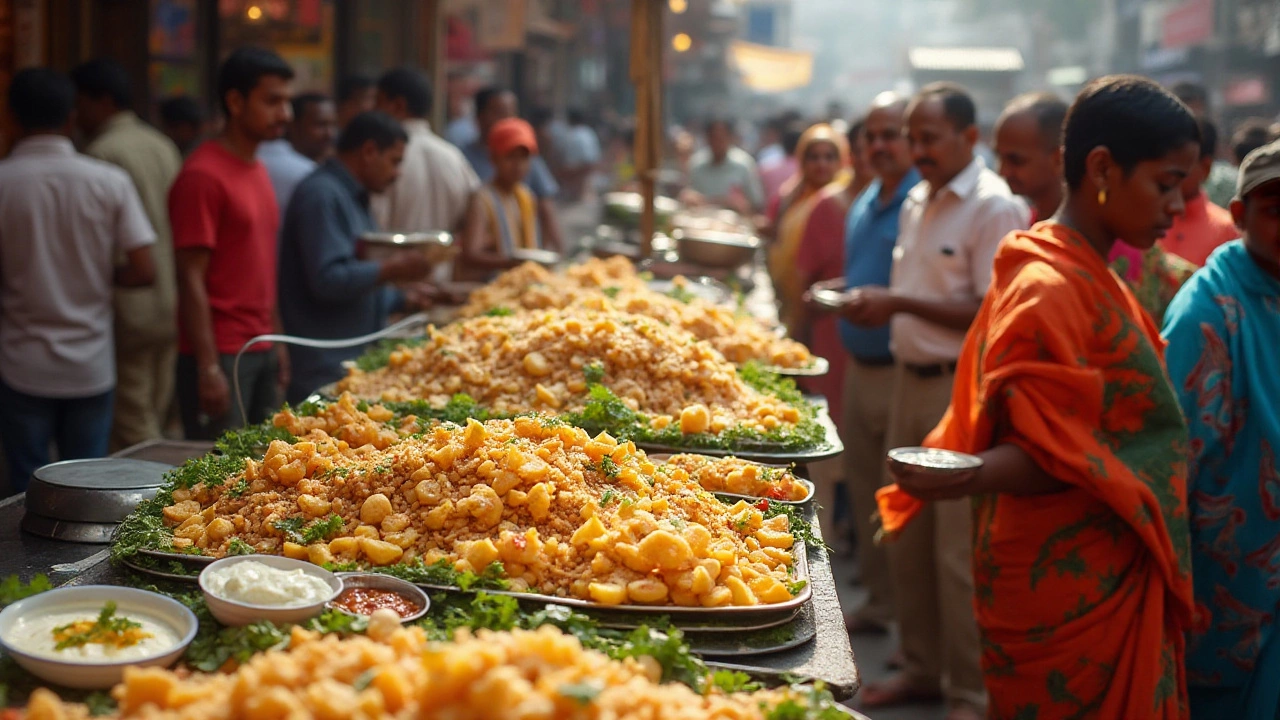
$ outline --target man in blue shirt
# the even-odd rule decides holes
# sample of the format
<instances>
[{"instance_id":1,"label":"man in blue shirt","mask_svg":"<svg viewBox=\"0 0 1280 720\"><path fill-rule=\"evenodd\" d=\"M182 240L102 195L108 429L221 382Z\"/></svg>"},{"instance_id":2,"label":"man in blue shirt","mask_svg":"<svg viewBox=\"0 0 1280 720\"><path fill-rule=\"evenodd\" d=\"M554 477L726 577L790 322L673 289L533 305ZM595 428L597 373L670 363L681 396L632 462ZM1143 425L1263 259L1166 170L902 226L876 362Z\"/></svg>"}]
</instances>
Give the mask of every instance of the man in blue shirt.
<instances>
[{"instance_id":1,"label":"man in blue shirt","mask_svg":"<svg viewBox=\"0 0 1280 720\"><path fill-rule=\"evenodd\" d=\"M890 351L890 326L868 328L840 320L841 340L852 359L845 373L843 430L845 447L846 479L850 488L858 542L860 573L868 594L867 603L845 616L849 632L884 632L894 617L892 587L885 550L875 545L871 517L876 508L875 493L882 485L889 404L894 382L894 361ZM846 219L845 276L825 283L830 289L842 290L864 286L888 286L899 225L899 213L909 190L920 181L903 129L907 100L890 92L878 95L865 120L863 131L869 158L877 177L852 204Z\"/></svg>"},{"instance_id":2,"label":"man in blue shirt","mask_svg":"<svg viewBox=\"0 0 1280 720\"><path fill-rule=\"evenodd\" d=\"M429 303L424 286L411 286L401 292L386 283L421 281L431 269L424 253L408 249L379 262L356 258L358 236L376 229L369 211L369 194L385 191L397 178L408 135L396 120L382 112L372 111L357 115L343 131L337 145L337 153L297 186L287 211L281 233L279 273L279 311L285 333L319 340L358 337L382 329L390 312L405 306ZM342 362L362 354L364 347L325 350L291 347L292 375L286 398L298 403L316 388L344 377Z\"/></svg>"},{"instance_id":3,"label":"man in blue shirt","mask_svg":"<svg viewBox=\"0 0 1280 720\"><path fill-rule=\"evenodd\" d=\"M490 155L488 140L489 131L497 121L517 116L517 99L511 91L496 87L486 87L475 94L475 110L479 137L472 143L463 147L463 152L482 183L488 183L494 175L494 168ZM554 202L560 188L542 157L536 155L531 162L529 172L524 181L538 200L538 219L542 234L543 247L555 251L563 251Z\"/></svg>"}]
</instances>

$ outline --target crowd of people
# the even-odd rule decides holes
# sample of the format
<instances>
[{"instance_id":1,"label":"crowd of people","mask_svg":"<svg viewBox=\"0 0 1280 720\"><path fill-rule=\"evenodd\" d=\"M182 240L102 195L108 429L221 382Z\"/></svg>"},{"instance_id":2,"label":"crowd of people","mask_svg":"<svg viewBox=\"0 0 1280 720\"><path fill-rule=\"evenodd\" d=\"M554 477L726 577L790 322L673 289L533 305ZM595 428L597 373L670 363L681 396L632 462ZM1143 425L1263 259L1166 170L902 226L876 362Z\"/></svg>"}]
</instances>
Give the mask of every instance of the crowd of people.
<instances>
[{"instance_id":1,"label":"crowd of people","mask_svg":"<svg viewBox=\"0 0 1280 720\"><path fill-rule=\"evenodd\" d=\"M65 75L44 67L19 72L7 98L19 132L8 160L0 161L0 429L12 492L23 490L32 472L52 458L93 457L164 435L179 420L185 438L212 440L227 429L268 417L284 400L295 402L345 374L341 365L363 349L321 350L261 342L245 347L253 338L273 332L326 340L356 337L380 330L391 314L417 310L452 296L444 280L481 280L518 263L519 249L561 250L563 243L555 201L592 184L603 153L580 112L551 140L520 118L514 93L492 86L475 94L471 133L456 145L436 134L429 123L433 89L421 71L398 67L375 79L353 77L342 83L337 96L293 92L294 70L271 50L244 47L230 54L217 71L218 124L211 126L195 101L181 96L160 103L158 129L135 115L129 75L113 60L93 60ZM378 261L363 258L358 238L377 231L453 233L461 251L454 263L433 266L421 251L403 250ZM538 150L554 150L555 172Z\"/></svg>"},{"instance_id":2,"label":"crowd of people","mask_svg":"<svg viewBox=\"0 0 1280 720\"><path fill-rule=\"evenodd\" d=\"M675 131L660 183L687 204L723 207L758 222L783 325L831 363L831 374L805 381L828 400L847 449L841 461L814 468L817 481L847 486L867 602L845 615L850 634L899 632L898 674L861 691L865 708L943 698L952 718L1273 718L1280 712L1280 643L1274 628L1280 585L1279 377L1268 361L1280 332L1280 141L1270 123L1252 119L1235 130L1224 153L1202 89L1116 75L1091 82L1072 102L1040 92L1009 101L984 149L972 96L957 84L933 83L909 97L883 92L859 119L806 123L790 112L767 124L756 156L736 145L734 122L709 120L701 150L688 131ZM519 250L566 248L554 201L586 195L607 160L628 183L625 143L606 152L584 118L520 120L516 95L499 87L476 93L473 114L438 135L429 124L433 89L421 73L406 68L343 83L337 97L292 93L292 68L268 49L235 50L218 70L222 126L208 138L199 109L177 98L163 104L159 131L133 114L127 74L110 60L86 63L67 76L48 69L24 69L11 82L8 104L22 132L0 170L0 433L14 490L51 457L91 457L163 434L174 403L186 438L212 439L336 379L359 349L319 350L258 343L236 357L254 337L274 333L346 339L379 330L391 313L425 307L447 295L440 278L484 279L519 262ZM378 230L455 232L463 250L453 268L434 268L420 252L403 251L378 261L361 258L357 238ZM942 476L885 461L886 449L918 445L977 454L981 468Z\"/></svg>"},{"instance_id":3,"label":"crowd of people","mask_svg":"<svg viewBox=\"0 0 1280 720\"><path fill-rule=\"evenodd\" d=\"M1280 484L1275 458L1280 380L1264 357L1280 335L1280 147L1274 125L1248 120L1232 134L1227 161L1201 87L1163 88L1143 78L1116 76L1091 82L1070 105L1054 94L1032 93L1009 101L988 140L994 167L986 166L973 97L957 84L930 84L909 98L885 92L854 122L803 124L791 113L771 123L756 158L733 145L725 123L707 124L707 151L692 157L684 199L760 215L782 320L790 332L832 363L833 372L808 388L826 395L847 447L841 468L812 468L819 483L842 479L849 490L865 604L845 615L850 634L900 632L895 676L862 688L864 709L944 699L950 718L1273 718L1280 709L1280 688L1273 681L1280 650L1274 629ZM887 449L921 445L975 454L981 469L942 477L885 461ZM841 292L838 304L814 299L822 291Z\"/></svg>"}]
</instances>

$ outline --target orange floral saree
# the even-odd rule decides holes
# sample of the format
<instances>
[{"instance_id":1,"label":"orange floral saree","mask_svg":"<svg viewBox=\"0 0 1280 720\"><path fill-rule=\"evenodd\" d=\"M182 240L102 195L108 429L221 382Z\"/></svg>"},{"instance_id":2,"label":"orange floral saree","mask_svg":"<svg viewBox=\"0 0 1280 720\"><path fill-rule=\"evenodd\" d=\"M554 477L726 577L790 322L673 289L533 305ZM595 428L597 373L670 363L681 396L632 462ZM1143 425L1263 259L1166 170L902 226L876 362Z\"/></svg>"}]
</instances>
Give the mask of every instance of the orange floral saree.
<instances>
[{"instance_id":1,"label":"orange floral saree","mask_svg":"<svg viewBox=\"0 0 1280 720\"><path fill-rule=\"evenodd\" d=\"M971 453L1009 442L1023 448L1046 472L1070 486L1066 491L1040 496L987 495L974 497L975 614L983 636L983 666L992 719L1025 720L1060 718L1186 719L1185 634L1192 616L1186 489L1187 431L1164 368L1159 333L1127 287L1083 238L1061 225L1042 222L1030 231L1011 233L996 256L992 285L967 337L958 366L951 407L925 444ZM878 496L884 529L892 535L917 513L921 504L891 485Z\"/></svg>"}]
</instances>

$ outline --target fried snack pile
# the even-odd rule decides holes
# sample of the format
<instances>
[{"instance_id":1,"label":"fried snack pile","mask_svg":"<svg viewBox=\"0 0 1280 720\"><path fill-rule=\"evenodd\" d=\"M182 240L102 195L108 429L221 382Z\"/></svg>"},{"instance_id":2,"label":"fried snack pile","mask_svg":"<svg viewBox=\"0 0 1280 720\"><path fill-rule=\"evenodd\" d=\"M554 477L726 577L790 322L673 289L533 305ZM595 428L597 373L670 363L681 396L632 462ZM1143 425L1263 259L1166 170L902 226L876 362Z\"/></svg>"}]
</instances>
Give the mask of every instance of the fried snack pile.
<instances>
[{"instance_id":1,"label":"fried snack pile","mask_svg":"<svg viewBox=\"0 0 1280 720\"><path fill-rule=\"evenodd\" d=\"M426 344L391 352L388 366L368 373L353 368L338 385L338 391L385 401L426 400L434 407L443 407L455 393L466 393L482 406L500 414L536 411L560 412L581 410L587 400L588 370L597 367L602 383L634 410L652 418L654 429L663 429L678 419L682 433L719 433L736 425L763 432L797 424L801 417L798 408L748 387L719 352L685 332L645 316L569 309L532 312L510 316L473 318L440 329L430 328Z\"/></svg>"},{"instance_id":2,"label":"fried snack pile","mask_svg":"<svg viewBox=\"0 0 1280 720\"><path fill-rule=\"evenodd\" d=\"M687 297L685 301L650 289L625 257L616 256L607 260L593 258L555 275L540 265L527 263L504 273L487 285L472 292L468 304L460 311L463 317L480 316L493 308L502 307L514 310L541 310L573 307L595 309L607 306L622 312L644 315L685 330L712 345L732 363L740 364L753 360L783 368L805 368L815 360L804 344L779 336L770 328L754 319L696 297ZM676 287L683 287L687 281L679 276L675 281Z\"/></svg>"},{"instance_id":3,"label":"fried snack pile","mask_svg":"<svg viewBox=\"0 0 1280 720\"><path fill-rule=\"evenodd\" d=\"M459 572L482 572L498 562L512 589L588 600L603 604L670 604L707 607L782 603L792 598L792 535L785 515L768 518L746 501L728 507L703 490L679 467L658 468L632 445L540 417L435 425L418 434L413 417L390 428L391 413L380 405L361 412L348 395L313 417L299 417L286 409L273 420L298 438L297 442L273 441L261 461L246 459L244 469L221 482L207 481L173 492L173 503L162 511L177 550L196 548L211 557L224 557L233 545L323 564L332 562L382 566L418 561L430 565L445 560ZM322 537L301 538L315 527L331 527Z\"/></svg>"},{"instance_id":4,"label":"fried snack pile","mask_svg":"<svg viewBox=\"0 0 1280 720\"><path fill-rule=\"evenodd\" d=\"M666 460L666 466L681 468L702 487L710 492L729 493L794 502L803 501L807 496L810 490L796 478L788 469L769 467L731 457L715 458L693 454L677 454Z\"/></svg>"},{"instance_id":5,"label":"fried snack pile","mask_svg":"<svg viewBox=\"0 0 1280 720\"><path fill-rule=\"evenodd\" d=\"M370 625L370 635L341 639L294 628L289 649L262 652L229 674L198 674L187 677L160 668L129 668L112 693L119 706L117 718L145 720L218 720L228 718L288 718L292 720L342 720L407 719L439 720L607 718L618 720L700 720L707 718L762 720L768 710L789 701L793 718L807 706L804 694L788 689L701 695L681 683L660 684L657 663L646 657L617 660L585 647L575 638L547 625L537 630L459 632L451 643L429 643L420 629ZM64 704L51 691L40 689L30 697L27 720L81 720L90 717L86 706Z\"/></svg>"}]
</instances>

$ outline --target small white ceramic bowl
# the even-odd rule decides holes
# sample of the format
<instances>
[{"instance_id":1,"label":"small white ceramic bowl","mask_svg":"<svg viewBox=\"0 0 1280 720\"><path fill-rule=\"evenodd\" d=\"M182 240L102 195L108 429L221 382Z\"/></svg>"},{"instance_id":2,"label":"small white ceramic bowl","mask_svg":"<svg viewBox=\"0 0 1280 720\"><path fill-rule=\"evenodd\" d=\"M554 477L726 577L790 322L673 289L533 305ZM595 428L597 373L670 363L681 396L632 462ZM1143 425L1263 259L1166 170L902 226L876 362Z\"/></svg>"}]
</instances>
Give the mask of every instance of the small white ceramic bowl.
<instances>
[{"instance_id":1,"label":"small white ceramic bowl","mask_svg":"<svg viewBox=\"0 0 1280 720\"><path fill-rule=\"evenodd\" d=\"M238 627L265 620L278 624L298 624L320 615L328 602L334 599L342 590L342 582L332 573L309 562L278 556L252 554L224 558L206 566L199 576L199 584L209 609L214 618L224 625ZM208 590L205 580L210 572L236 563L254 561L286 571L300 570L324 581L331 590L330 594L311 604L284 607L250 604L222 597Z\"/></svg>"},{"instance_id":2,"label":"small white ceramic bowl","mask_svg":"<svg viewBox=\"0 0 1280 720\"><path fill-rule=\"evenodd\" d=\"M89 585L56 589L13 603L0 612L0 643L19 665L37 677L52 684L79 689L106 689L122 681L125 666L171 666L180 658L197 633L198 621L192 612L177 601L162 595L134 588L102 585ZM96 617L108 601L116 602L118 616L145 615L151 620L166 624L178 639L177 643L168 648L146 656L124 660L59 660L29 652L11 643L11 635L23 621L54 613L83 611L86 617Z\"/></svg>"}]
</instances>

